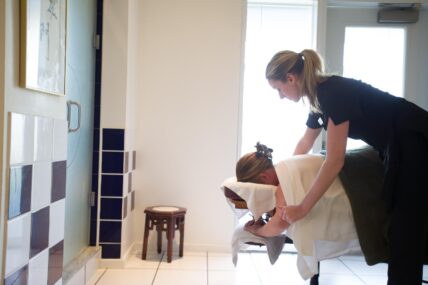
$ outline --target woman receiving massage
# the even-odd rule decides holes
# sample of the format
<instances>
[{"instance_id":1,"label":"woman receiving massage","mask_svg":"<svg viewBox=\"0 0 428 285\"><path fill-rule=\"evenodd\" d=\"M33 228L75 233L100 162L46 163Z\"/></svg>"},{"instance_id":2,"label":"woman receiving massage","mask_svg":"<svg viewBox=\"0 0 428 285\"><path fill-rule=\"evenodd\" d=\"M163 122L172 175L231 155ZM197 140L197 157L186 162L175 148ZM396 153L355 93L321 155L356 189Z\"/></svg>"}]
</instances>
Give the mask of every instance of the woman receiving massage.
<instances>
[{"instance_id":1,"label":"woman receiving massage","mask_svg":"<svg viewBox=\"0 0 428 285\"><path fill-rule=\"evenodd\" d=\"M257 143L255 152L246 154L236 164L236 175L237 181L271 185L276 186L275 196L276 202L276 211L266 224L260 220L253 220L246 223L244 229L257 236L268 237L277 236L284 233L291 238L298 252L298 266L300 274L306 279L317 273L317 265L318 261L339 256L361 248L367 264L372 265L382 262L387 262L389 257L388 238L388 231L390 223L390 212L383 199L382 192L382 184L384 177L384 167L375 150L369 147L347 152L343 169L314 207L305 217L291 224L282 217L284 207L301 203L307 194L325 160L325 156L321 154L309 154L292 156L274 165L272 161L272 150L264 145Z\"/></svg>"}]
</instances>

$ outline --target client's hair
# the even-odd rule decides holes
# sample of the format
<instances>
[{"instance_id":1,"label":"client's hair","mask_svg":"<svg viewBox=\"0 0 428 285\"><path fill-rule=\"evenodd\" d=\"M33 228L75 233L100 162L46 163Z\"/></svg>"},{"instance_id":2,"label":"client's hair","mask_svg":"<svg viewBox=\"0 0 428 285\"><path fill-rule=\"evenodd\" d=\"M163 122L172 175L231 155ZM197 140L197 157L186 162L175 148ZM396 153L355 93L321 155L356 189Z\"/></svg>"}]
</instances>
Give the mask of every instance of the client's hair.
<instances>
[{"instance_id":1,"label":"client's hair","mask_svg":"<svg viewBox=\"0 0 428 285\"><path fill-rule=\"evenodd\" d=\"M248 182L259 183L259 175L264 171L273 167L272 158L272 154L273 150L259 143L258 142L256 146L257 150L256 152L249 153L240 158L236 165L236 173L237 181L242 182Z\"/></svg>"}]
</instances>

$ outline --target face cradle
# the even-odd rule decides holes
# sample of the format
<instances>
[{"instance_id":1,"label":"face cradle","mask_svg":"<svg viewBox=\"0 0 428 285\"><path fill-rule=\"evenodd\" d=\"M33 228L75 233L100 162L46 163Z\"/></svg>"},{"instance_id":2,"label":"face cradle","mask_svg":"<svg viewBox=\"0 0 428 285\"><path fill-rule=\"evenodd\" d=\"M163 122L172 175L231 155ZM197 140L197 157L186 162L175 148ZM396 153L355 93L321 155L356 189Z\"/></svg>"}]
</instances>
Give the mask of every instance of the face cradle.
<instances>
[{"instance_id":1,"label":"face cradle","mask_svg":"<svg viewBox=\"0 0 428 285\"><path fill-rule=\"evenodd\" d=\"M297 102L299 101L302 96L299 87L296 76L290 74L290 75L287 76L287 80L286 81L276 80L268 80L269 83L272 88L278 91L278 92L280 99L286 98L292 101Z\"/></svg>"}]
</instances>

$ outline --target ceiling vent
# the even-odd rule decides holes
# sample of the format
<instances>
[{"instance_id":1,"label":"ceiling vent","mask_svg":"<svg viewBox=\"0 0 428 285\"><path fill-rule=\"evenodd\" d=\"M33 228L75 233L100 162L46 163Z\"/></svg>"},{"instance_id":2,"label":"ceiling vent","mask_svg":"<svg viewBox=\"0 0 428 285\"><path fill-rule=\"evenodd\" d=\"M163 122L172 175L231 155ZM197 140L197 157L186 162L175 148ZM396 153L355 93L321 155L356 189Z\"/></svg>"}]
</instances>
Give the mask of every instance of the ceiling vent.
<instances>
[{"instance_id":1,"label":"ceiling vent","mask_svg":"<svg viewBox=\"0 0 428 285\"><path fill-rule=\"evenodd\" d=\"M401 4L393 3L395 4L383 3L379 5L380 9L378 12L378 23L401 24L416 23L419 18L419 11L421 7L420 3Z\"/></svg>"}]
</instances>

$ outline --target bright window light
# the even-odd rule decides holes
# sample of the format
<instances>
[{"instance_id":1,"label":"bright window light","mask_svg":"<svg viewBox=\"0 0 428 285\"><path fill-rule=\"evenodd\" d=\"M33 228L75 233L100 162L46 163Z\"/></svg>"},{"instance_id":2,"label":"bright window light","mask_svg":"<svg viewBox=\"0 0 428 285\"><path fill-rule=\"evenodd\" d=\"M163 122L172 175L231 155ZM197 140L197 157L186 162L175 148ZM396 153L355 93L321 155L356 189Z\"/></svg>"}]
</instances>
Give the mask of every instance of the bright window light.
<instances>
[{"instance_id":1,"label":"bright window light","mask_svg":"<svg viewBox=\"0 0 428 285\"><path fill-rule=\"evenodd\" d=\"M405 64L405 29L398 27L346 27L345 32L345 36L343 68L343 76L361 80L377 88L399 97L403 97ZM360 140L356 140L348 139L347 149L362 147L365 143Z\"/></svg>"},{"instance_id":2,"label":"bright window light","mask_svg":"<svg viewBox=\"0 0 428 285\"><path fill-rule=\"evenodd\" d=\"M306 3L305 5L280 5L248 4L245 55L242 125L242 136L241 155L255 150L254 145L259 141L274 149L273 156L274 161L278 161L292 155L298 140L303 134L309 108L309 102L305 103L301 102L297 103L285 99L280 100L277 91L272 89L265 78L265 69L268 62L275 53L282 50L292 50L298 52L313 46L313 19L314 7Z\"/></svg>"}]
</instances>

